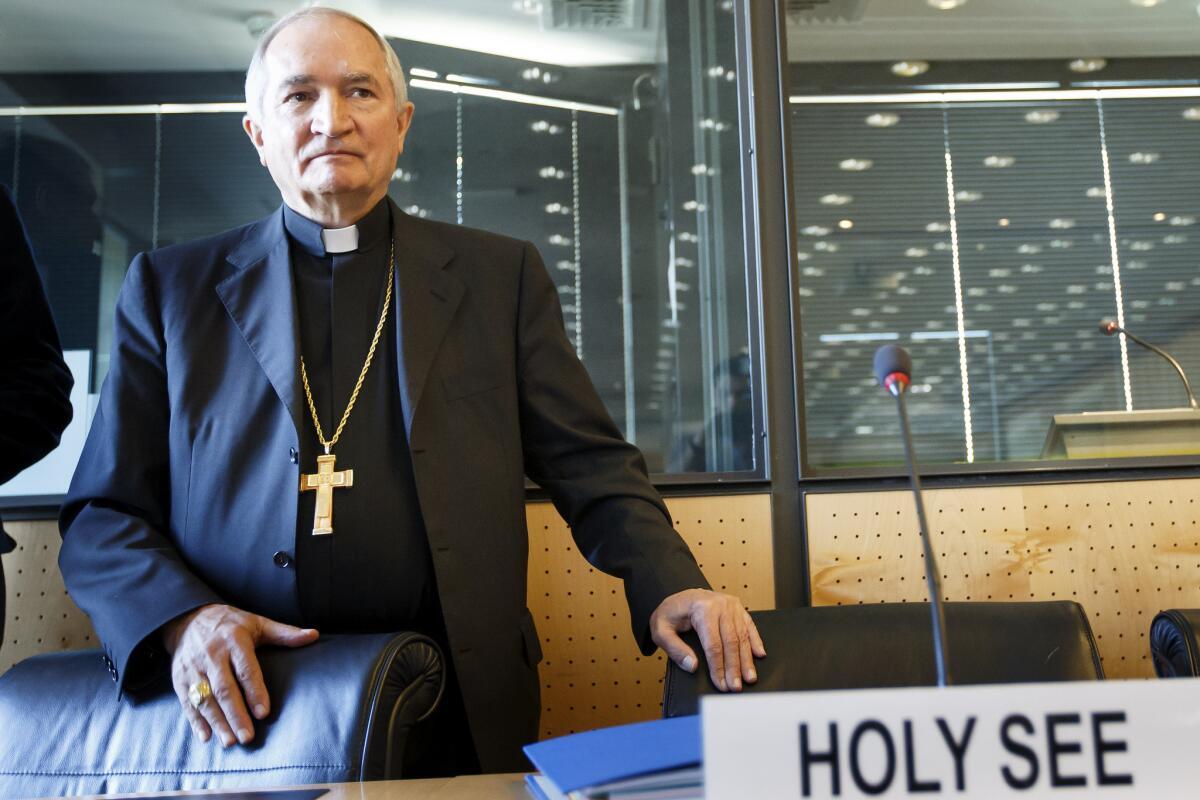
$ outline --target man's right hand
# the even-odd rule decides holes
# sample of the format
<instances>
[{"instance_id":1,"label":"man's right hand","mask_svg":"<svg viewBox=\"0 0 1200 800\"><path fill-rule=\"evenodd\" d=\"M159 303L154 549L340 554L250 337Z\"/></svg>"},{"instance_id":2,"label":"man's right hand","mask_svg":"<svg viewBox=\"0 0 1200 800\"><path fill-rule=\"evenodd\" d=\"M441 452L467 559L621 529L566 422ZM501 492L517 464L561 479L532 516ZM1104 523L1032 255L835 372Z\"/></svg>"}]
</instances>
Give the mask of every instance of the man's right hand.
<instances>
[{"instance_id":1,"label":"man's right hand","mask_svg":"<svg viewBox=\"0 0 1200 800\"><path fill-rule=\"evenodd\" d=\"M173 686L194 732L202 742L207 742L215 730L224 747L249 743L254 738L254 727L247 706L252 710L254 718L262 720L270 713L270 703L255 650L258 645L303 646L316 642L319 633L313 629L303 629L281 623L225 605L209 604L182 615L162 626L162 636L166 649L172 656L171 669ZM189 688L207 680L212 694L195 708L189 698Z\"/></svg>"}]
</instances>

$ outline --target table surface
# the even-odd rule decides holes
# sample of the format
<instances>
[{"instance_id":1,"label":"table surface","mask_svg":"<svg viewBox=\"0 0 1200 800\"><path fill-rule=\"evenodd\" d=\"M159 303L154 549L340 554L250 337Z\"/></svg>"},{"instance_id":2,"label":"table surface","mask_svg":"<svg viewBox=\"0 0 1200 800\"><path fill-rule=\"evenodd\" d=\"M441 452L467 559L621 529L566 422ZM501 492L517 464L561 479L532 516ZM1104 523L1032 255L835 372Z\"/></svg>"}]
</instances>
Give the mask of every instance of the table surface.
<instances>
[{"instance_id":1,"label":"table surface","mask_svg":"<svg viewBox=\"0 0 1200 800\"><path fill-rule=\"evenodd\" d=\"M327 789L328 793L321 796L320 800L531 800L531 795L524 789L524 774L494 774L474 776L461 776L452 778L402 781L378 781L355 783L281 787L277 789ZM96 796L96 800L119 800L125 798L180 796L192 797L210 795L218 797L223 793L240 791L231 788L222 790ZM248 794L266 789L245 789Z\"/></svg>"}]
</instances>

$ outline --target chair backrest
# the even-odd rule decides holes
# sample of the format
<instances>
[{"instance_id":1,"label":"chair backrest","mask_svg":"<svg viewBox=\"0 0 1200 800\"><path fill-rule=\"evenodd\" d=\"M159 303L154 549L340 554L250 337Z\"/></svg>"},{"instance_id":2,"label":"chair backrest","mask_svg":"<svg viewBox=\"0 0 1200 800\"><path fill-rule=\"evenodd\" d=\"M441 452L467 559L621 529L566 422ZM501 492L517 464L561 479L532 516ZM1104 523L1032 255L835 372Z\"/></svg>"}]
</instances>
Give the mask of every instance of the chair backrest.
<instances>
[{"instance_id":1,"label":"chair backrest","mask_svg":"<svg viewBox=\"0 0 1200 800\"><path fill-rule=\"evenodd\" d=\"M38 797L294 785L402 778L412 727L436 708L444 687L443 658L434 641L415 633L327 636L307 648L261 648L259 657L264 677L274 696L287 698L257 725L254 745L223 750L215 741L198 747L165 674L121 703L98 650L47 653L22 661L0 677L0 797Z\"/></svg>"},{"instance_id":2,"label":"chair backrest","mask_svg":"<svg viewBox=\"0 0 1200 800\"><path fill-rule=\"evenodd\" d=\"M1197 641L1197 632L1200 628L1200 609L1171 609L1160 612L1152 622L1150 630L1150 651L1156 673L1160 678L1193 677L1200 675L1200 645Z\"/></svg>"},{"instance_id":3,"label":"chair backrest","mask_svg":"<svg viewBox=\"0 0 1200 800\"><path fill-rule=\"evenodd\" d=\"M936 681L928 603L894 603L886 604L799 608L751 613L767 648L767 657L757 662L758 681L748 691L798 691L933 685ZM973 684L1103 679L1103 673L1094 638L1081 605L1068 601L1016 603L964 602L946 604L947 658L952 684ZM664 717L698 713L699 696L716 691L709 680L705 662L691 675L670 663L664 684ZM684 637L704 661L698 640L693 632Z\"/></svg>"}]
</instances>

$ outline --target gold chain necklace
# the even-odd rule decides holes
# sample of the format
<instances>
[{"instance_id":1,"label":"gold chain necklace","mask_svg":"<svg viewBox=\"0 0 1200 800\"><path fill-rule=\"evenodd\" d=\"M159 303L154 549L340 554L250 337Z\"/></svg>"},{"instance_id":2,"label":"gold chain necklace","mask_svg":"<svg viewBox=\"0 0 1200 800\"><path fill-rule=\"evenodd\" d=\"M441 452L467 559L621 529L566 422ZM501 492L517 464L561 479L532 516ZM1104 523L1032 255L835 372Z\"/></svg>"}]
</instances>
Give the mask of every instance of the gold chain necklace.
<instances>
[{"instance_id":1,"label":"gold chain necklace","mask_svg":"<svg viewBox=\"0 0 1200 800\"><path fill-rule=\"evenodd\" d=\"M356 404L361 389L374 357L390 308L393 291L395 260L394 255L394 239L389 248L389 263L384 306L365 360L346 408L331 439L326 440L314 403L303 355L300 356L300 370L308 407L319 440L326 453L317 457L317 474L301 474L300 479L300 491L316 491L313 535L332 534L333 488L350 488L353 484L353 469L335 471L336 457L331 451L338 441Z\"/></svg>"}]
</instances>

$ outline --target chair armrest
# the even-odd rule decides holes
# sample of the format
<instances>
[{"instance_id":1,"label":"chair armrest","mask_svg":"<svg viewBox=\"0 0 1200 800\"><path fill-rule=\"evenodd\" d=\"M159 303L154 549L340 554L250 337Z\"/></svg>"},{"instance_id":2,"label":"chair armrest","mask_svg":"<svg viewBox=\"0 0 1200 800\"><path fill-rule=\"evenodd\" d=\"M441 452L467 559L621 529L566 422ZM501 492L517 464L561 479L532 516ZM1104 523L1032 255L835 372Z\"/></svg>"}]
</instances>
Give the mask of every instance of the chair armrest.
<instances>
[{"instance_id":1,"label":"chair armrest","mask_svg":"<svg viewBox=\"0 0 1200 800\"><path fill-rule=\"evenodd\" d=\"M256 737L250 745L222 749L215 736L205 745L195 738L165 675L134 697L119 699L99 650L49 654L26 659L0 677L0 797L18 797L306 784L399 778L409 730L436 707L444 687L443 658L434 641L415 633L327 636L311 646L296 649L264 648L258 654L273 707L269 718L256 723Z\"/></svg>"},{"instance_id":2,"label":"chair armrest","mask_svg":"<svg viewBox=\"0 0 1200 800\"><path fill-rule=\"evenodd\" d=\"M768 657L756 661L757 683L745 687L746 691L800 691L933 685L936 681L929 606L924 603L893 603L885 604L799 608L751 613L766 646ZM966 602L946 603L947 657L951 679L956 684L1004 683L1101 679L1103 674L1096 645L1081 605L1068 601L1018 603ZM699 696L716 691L709 680L703 654L693 632L683 637L700 656L701 666L691 675L669 662L664 683L663 714L668 717L699 713Z\"/></svg>"},{"instance_id":3,"label":"chair armrest","mask_svg":"<svg viewBox=\"0 0 1200 800\"><path fill-rule=\"evenodd\" d=\"M1200 649L1197 642L1197 631L1200 627L1200 609L1172 609L1159 612L1152 622L1150 630L1150 647L1153 664L1157 675L1161 678L1194 677L1200 674Z\"/></svg>"}]
</instances>

